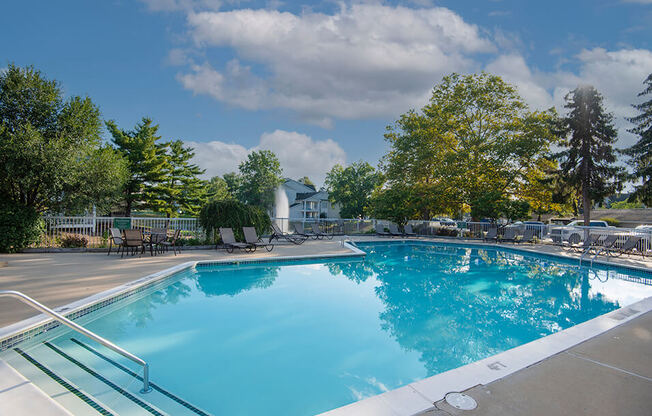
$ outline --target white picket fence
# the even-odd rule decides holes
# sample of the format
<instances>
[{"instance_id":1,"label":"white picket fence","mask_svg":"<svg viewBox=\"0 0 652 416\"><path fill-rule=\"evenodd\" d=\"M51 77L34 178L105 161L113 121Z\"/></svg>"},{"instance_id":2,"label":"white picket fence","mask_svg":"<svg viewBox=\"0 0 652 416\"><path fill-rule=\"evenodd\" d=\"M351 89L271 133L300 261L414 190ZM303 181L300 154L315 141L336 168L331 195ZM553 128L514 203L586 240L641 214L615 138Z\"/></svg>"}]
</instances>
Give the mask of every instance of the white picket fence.
<instances>
[{"instance_id":1,"label":"white picket fence","mask_svg":"<svg viewBox=\"0 0 652 416\"><path fill-rule=\"evenodd\" d=\"M159 228L166 228L170 230L181 229L181 238L204 239L204 233L199 224L197 218L164 218L158 217L154 218L142 217L105 217L83 216L79 217L61 216L47 216L43 218L45 223L45 230L39 245L43 247L56 247L61 245L62 240L69 236L79 236L87 239L87 247L95 248L108 246L109 229L129 222L129 228L140 229L144 231Z\"/></svg>"},{"instance_id":2,"label":"white picket fence","mask_svg":"<svg viewBox=\"0 0 652 416\"><path fill-rule=\"evenodd\" d=\"M76 217L64 216L44 216L45 228L39 246L44 247L58 247L67 236L81 236L87 240L87 247L104 247L108 246L109 229L118 226L140 229L144 231L155 229L181 230L181 238L202 240L206 238L197 218L130 217L107 217L85 216ZM376 225L379 224L386 227L390 221L375 219L347 219L327 218L305 219L283 218L271 218L284 232L294 232L297 224L301 223L304 227L309 229L311 223L317 222L325 232L342 235L354 235L375 234ZM409 220L416 234L428 236L443 235L455 237L478 237L497 225L486 222L457 222L455 226L444 226L437 221ZM618 233L624 239L631 235L638 235L642 237L640 250L645 252L652 249L652 233L626 228L609 228L591 227L591 233L606 234ZM539 239L544 240L550 238L550 232L559 227L555 225L520 225L525 229L534 228ZM519 229L520 234L525 230Z\"/></svg>"}]
</instances>

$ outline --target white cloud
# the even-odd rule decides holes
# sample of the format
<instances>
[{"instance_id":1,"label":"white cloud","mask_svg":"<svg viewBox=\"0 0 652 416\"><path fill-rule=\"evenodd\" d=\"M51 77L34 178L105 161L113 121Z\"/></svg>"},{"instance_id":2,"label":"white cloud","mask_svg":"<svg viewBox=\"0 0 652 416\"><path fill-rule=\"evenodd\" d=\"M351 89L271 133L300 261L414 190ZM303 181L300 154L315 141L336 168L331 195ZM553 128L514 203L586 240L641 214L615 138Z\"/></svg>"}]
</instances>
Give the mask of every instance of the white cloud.
<instances>
[{"instance_id":1,"label":"white cloud","mask_svg":"<svg viewBox=\"0 0 652 416\"><path fill-rule=\"evenodd\" d=\"M524 99L535 109L544 109L554 105L560 114L564 114L564 96L571 90L580 85L591 84L604 96L606 109L615 115L615 124L619 129L620 139L617 147L631 146L637 138L625 130L633 126L624 119L636 114L636 110L630 105L638 101L637 95L643 88L643 81L652 70L652 51L640 49L625 49L610 51L600 48L582 51L573 58L579 66L576 73L567 71L541 72L530 68L523 57L519 55L506 55L500 56L487 65L486 69L503 77L507 81L516 85Z\"/></svg>"},{"instance_id":2,"label":"white cloud","mask_svg":"<svg viewBox=\"0 0 652 416\"><path fill-rule=\"evenodd\" d=\"M225 12L188 13L188 22L191 34L198 47L231 47L239 57L220 68L208 62L191 66L190 71L177 76L183 86L197 94L206 94L231 105L251 110L281 108L297 111L305 120L328 127L332 118L353 119L395 115L424 103L434 82L447 72L477 69L471 55L495 50L495 46L481 34L476 26L465 22L459 15L445 8L415 9L374 4L355 4L341 7L334 15L306 12L300 15L272 10L257 10L243 9Z\"/></svg>"},{"instance_id":3,"label":"white cloud","mask_svg":"<svg viewBox=\"0 0 652 416\"><path fill-rule=\"evenodd\" d=\"M276 130L262 134L258 145L250 148L237 144L219 141L201 142L189 141L185 143L195 149L194 162L207 171L204 176L208 178L237 170L239 165L251 151L262 150L272 150L278 157L285 176L296 179L308 175L318 186L323 184L326 172L338 163L343 165L346 161L346 153L333 139L315 140L305 134L280 130Z\"/></svg>"}]
</instances>

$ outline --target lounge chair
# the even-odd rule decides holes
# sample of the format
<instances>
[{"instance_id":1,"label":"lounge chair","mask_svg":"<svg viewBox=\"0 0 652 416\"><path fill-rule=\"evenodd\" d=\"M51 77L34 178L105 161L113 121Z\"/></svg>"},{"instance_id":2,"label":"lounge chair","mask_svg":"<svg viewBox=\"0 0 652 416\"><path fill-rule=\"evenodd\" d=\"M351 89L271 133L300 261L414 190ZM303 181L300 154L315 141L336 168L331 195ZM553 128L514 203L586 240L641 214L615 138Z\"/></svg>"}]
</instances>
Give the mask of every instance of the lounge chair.
<instances>
[{"instance_id":1,"label":"lounge chair","mask_svg":"<svg viewBox=\"0 0 652 416\"><path fill-rule=\"evenodd\" d=\"M123 257L126 249L131 248L132 250L132 255L134 255L137 248L141 248L141 255L145 250L145 245L143 239L142 231L138 229L124 229L124 235L123 248L121 257Z\"/></svg>"},{"instance_id":2,"label":"lounge chair","mask_svg":"<svg viewBox=\"0 0 652 416\"><path fill-rule=\"evenodd\" d=\"M283 239L292 243L298 245L302 244L307 238L294 234L284 233L276 223L272 222L271 227L272 225L272 234L270 235L269 242L270 243L275 239L279 240Z\"/></svg>"},{"instance_id":3,"label":"lounge chair","mask_svg":"<svg viewBox=\"0 0 652 416\"><path fill-rule=\"evenodd\" d=\"M417 237L417 235L413 230L411 224L406 224L404 227L404 234L409 237Z\"/></svg>"},{"instance_id":4,"label":"lounge chair","mask_svg":"<svg viewBox=\"0 0 652 416\"><path fill-rule=\"evenodd\" d=\"M124 239L123 239L121 231L117 228L110 228L109 233L110 231L109 245L110 243L107 255L110 255L112 247L113 246L115 245L117 247L117 251L115 251L119 254L120 253L120 249L123 248Z\"/></svg>"},{"instance_id":5,"label":"lounge chair","mask_svg":"<svg viewBox=\"0 0 652 416\"><path fill-rule=\"evenodd\" d=\"M526 229L523 234L521 238L516 241L518 243L534 243L534 239L536 235L537 231L533 229Z\"/></svg>"},{"instance_id":6,"label":"lounge chair","mask_svg":"<svg viewBox=\"0 0 652 416\"><path fill-rule=\"evenodd\" d=\"M167 239L158 243L161 245L162 249L165 249L165 251L169 251L169 248L172 247L175 256L177 255L177 251L176 243L180 236L181 229L176 229L178 230L175 230L171 239Z\"/></svg>"},{"instance_id":7,"label":"lounge chair","mask_svg":"<svg viewBox=\"0 0 652 416\"><path fill-rule=\"evenodd\" d=\"M602 237L600 234L589 234L589 238L583 241L579 244L574 245L570 243L568 247L576 252L587 252L593 249Z\"/></svg>"},{"instance_id":8,"label":"lounge chair","mask_svg":"<svg viewBox=\"0 0 652 416\"><path fill-rule=\"evenodd\" d=\"M388 227L389 231L389 233L393 236L403 236L405 235L401 232L399 230L397 225L393 223L389 223Z\"/></svg>"},{"instance_id":9,"label":"lounge chair","mask_svg":"<svg viewBox=\"0 0 652 416\"><path fill-rule=\"evenodd\" d=\"M511 242L515 243L517 239L518 234L518 230L515 228L511 227L509 228L505 228L505 230L503 236L498 239L501 242Z\"/></svg>"},{"instance_id":10,"label":"lounge chair","mask_svg":"<svg viewBox=\"0 0 652 416\"><path fill-rule=\"evenodd\" d=\"M497 228L496 227L492 227L491 229L490 227L487 233L483 238L483 241L492 241L497 242L498 240Z\"/></svg>"},{"instance_id":11,"label":"lounge chair","mask_svg":"<svg viewBox=\"0 0 652 416\"><path fill-rule=\"evenodd\" d=\"M270 243L265 243L258 235L254 227L243 227L243 231L245 238L246 243L253 246L253 251L255 251L257 247L263 247L269 252L273 251L274 245Z\"/></svg>"},{"instance_id":12,"label":"lounge chair","mask_svg":"<svg viewBox=\"0 0 652 416\"><path fill-rule=\"evenodd\" d=\"M384 231L384 226L380 224L377 223L375 227L376 235L379 236L387 236L391 237L392 235L393 234Z\"/></svg>"},{"instance_id":13,"label":"lounge chair","mask_svg":"<svg viewBox=\"0 0 652 416\"><path fill-rule=\"evenodd\" d=\"M641 236L635 236L630 236L620 248L615 247L610 250L610 254L613 255L620 256L624 254L630 255L631 254L639 254L643 257L645 256L645 252L638 247L643 239ZM639 253L635 253L636 250Z\"/></svg>"},{"instance_id":14,"label":"lounge chair","mask_svg":"<svg viewBox=\"0 0 652 416\"><path fill-rule=\"evenodd\" d=\"M232 228L219 228L220 237L225 248L228 253L233 253L234 249L237 248L241 250L249 252L253 252L255 248L251 244L247 243L237 242L234 236Z\"/></svg>"},{"instance_id":15,"label":"lounge chair","mask_svg":"<svg viewBox=\"0 0 652 416\"><path fill-rule=\"evenodd\" d=\"M323 238L325 237L330 240L333 238L333 234L329 234L322 232L318 224L316 223L312 223L311 226L313 234L315 234L319 238Z\"/></svg>"},{"instance_id":16,"label":"lounge chair","mask_svg":"<svg viewBox=\"0 0 652 416\"><path fill-rule=\"evenodd\" d=\"M294 225L295 233L295 234L300 236L306 239L311 238L315 239L319 239L320 237L316 234L312 232L308 232L304 229L303 224L304 223L297 223Z\"/></svg>"}]
</instances>

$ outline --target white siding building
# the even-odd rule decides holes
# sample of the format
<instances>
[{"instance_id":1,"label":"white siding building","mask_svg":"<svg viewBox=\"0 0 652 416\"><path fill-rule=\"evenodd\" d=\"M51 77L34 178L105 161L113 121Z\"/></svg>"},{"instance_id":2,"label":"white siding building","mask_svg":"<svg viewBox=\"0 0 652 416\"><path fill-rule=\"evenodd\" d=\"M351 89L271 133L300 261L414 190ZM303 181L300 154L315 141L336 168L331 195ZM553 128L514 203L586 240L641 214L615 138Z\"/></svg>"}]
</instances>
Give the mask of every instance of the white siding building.
<instances>
[{"instance_id":1,"label":"white siding building","mask_svg":"<svg viewBox=\"0 0 652 416\"><path fill-rule=\"evenodd\" d=\"M313 187L291 179L286 179L280 188L286 194L288 207L275 207L274 217L278 217L280 213L287 212L290 219L301 219L306 220L322 218L339 218L339 209L336 204L330 204L328 192L324 191L318 191ZM277 204L281 203L277 198Z\"/></svg>"}]
</instances>

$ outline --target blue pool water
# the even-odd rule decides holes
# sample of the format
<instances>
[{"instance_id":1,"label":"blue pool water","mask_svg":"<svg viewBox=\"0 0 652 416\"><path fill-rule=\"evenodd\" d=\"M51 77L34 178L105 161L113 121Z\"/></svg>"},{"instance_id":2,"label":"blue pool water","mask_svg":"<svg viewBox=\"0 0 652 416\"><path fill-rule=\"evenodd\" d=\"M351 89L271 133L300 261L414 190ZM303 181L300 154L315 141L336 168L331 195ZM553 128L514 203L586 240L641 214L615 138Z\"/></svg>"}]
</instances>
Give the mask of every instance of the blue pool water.
<instances>
[{"instance_id":1,"label":"blue pool water","mask_svg":"<svg viewBox=\"0 0 652 416\"><path fill-rule=\"evenodd\" d=\"M87 327L151 362L153 381L179 396L213 414L244 415L310 415L326 411L486 357L561 330L652 295L652 287L622 279L636 277L634 273L590 269L490 248L471 248L427 244L371 243L358 246L369 254L364 260L351 260L204 266L182 272L162 284L89 317Z\"/></svg>"}]
</instances>

